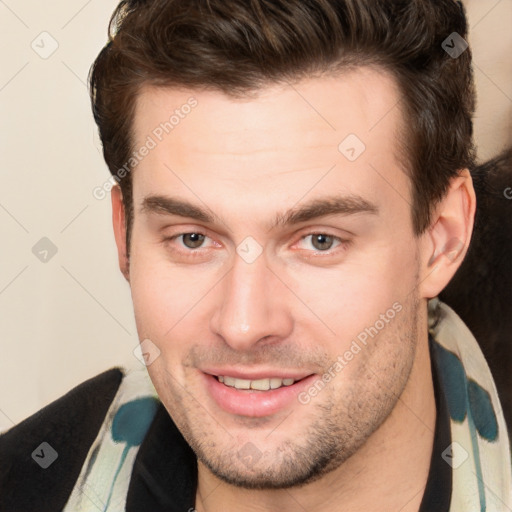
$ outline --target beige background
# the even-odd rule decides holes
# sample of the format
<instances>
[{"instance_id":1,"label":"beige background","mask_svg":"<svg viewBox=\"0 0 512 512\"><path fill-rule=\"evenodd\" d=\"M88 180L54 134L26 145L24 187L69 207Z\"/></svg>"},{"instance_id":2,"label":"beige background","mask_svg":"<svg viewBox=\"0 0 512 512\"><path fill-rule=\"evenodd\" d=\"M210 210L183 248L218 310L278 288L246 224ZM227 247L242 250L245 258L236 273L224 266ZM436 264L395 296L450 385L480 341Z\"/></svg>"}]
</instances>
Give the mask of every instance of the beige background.
<instances>
[{"instance_id":1,"label":"beige background","mask_svg":"<svg viewBox=\"0 0 512 512\"><path fill-rule=\"evenodd\" d=\"M110 222L109 199L97 200L92 195L93 188L104 183L109 175L100 153L100 147L90 111L86 82L89 67L106 40L107 22L117 2L113 0L56 0L52 2L0 0L0 29L3 56L0 72L0 226L2 255L0 269L1 356L0 361L0 431L10 427L84 380L114 365L138 364L132 353L138 342L132 313L129 289L118 271ZM495 154L512 141L512 0L471 0L468 4L479 103L475 124L480 158L486 158ZM44 264L32 252L33 246L43 237L48 237L59 251ZM46 55L57 43L58 47L52 55Z\"/></svg>"}]
</instances>

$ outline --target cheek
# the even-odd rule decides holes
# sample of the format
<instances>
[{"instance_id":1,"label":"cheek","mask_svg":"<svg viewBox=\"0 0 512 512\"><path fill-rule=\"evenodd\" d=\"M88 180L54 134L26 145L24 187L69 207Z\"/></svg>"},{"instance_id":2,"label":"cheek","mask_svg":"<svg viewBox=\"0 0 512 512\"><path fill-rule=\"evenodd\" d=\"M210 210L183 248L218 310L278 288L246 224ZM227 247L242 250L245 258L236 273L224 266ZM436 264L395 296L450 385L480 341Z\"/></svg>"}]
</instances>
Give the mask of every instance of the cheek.
<instances>
[{"instance_id":1,"label":"cheek","mask_svg":"<svg viewBox=\"0 0 512 512\"><path fill-rule=\"evenodd\" d=\"M389 242L374 246L371 250L362 251L338 267L329 269L309 267L307 272L303 269L289 274L290 287L311 314L304 317L305 322L320 328L326 333L335 331L337 340L350 340L362 330L372 325L396 303L403 304L417 285L418 263L411 245Z\"/></svg>"},{"instance_id":2,"label":"cheek","mask_svg":"<svg viewBox=\"0 0 512 512\"><path fill-rule=\"evenodd\" d=\"M150 267L134 265L134 275L131 281L131 290L135 316L139 334L154 340L162 340L169 337L169 333L187 314L199 299L198 290L182 279L178 279L179 273L163 269L156 265Z\"/></svg>"},{"instance_id":3,"label":"cheek","mask_svg":"<svg viewBox=\"0 0 512 512\"><path fill-rule=\"evenodd\" d=\"M215 269L202 268L192 265L176 265L171 262L164 249L155 243L141 241L141 237L133 239L130 267L130 284L137 329L141 338L150 338L164 351L170 341L190 334L192 330L205 326L193 321L203 314L207 296L220 277Z\"/></svg>"},{"instance_id":4,"label":"cheek","mask_svg":"<svg viewBox=\"0 0 512 512\"><path fill-rule=\"evenodd\" d=\"M183 309L187 302L186 298L187 288L176 279L180 274L170 271L170 265L163 257L163 253L156 244L143 241L134 230L130 263L130 284L134 310L139 336L157 340L162 338L165 333L176 323Z\"/></svg>"}]
</instances>

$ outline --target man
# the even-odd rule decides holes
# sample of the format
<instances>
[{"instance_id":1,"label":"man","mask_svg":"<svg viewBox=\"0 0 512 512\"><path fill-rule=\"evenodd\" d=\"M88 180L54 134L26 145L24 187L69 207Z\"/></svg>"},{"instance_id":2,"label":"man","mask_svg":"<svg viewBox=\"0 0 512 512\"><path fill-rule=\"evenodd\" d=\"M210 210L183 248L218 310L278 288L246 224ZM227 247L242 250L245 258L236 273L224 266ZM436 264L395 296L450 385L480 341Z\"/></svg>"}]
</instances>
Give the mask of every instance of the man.
<instances>
[{"instance_id":1,"label":"man","mask_svg":"<svg viewBox=\"0 0 512 512\"><path fill-rule=\"evenodd\" d=\"M468 167L473 163L471 118L474 101L469 49L465 47L466 23L460 3L449 1L236 0L123 0L113 17L111 40L96 59L91 75L92 100L107 163L117 185L112 190L113 223L121 270L130 284L138 332L151 383L143 372L101 374L2 437L2 510L273 511L320 510L439 511L508 510L512 508L509 442L495 385L474 337L453 311L435 299L459 268L471 239L476 199Z\"/></svg>"}]
</instances>

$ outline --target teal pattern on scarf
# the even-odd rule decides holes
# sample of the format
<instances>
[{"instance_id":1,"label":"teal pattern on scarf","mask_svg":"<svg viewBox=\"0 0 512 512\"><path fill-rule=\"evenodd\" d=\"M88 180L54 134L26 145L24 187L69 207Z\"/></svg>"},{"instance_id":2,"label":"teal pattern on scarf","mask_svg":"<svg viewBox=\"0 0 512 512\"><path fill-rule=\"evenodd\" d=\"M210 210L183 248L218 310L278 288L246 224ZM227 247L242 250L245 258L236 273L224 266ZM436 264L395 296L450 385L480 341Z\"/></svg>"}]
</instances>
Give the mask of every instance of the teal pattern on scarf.
<instances>
[{"instance_id":1,"label":"teal pattern on scarf","mask_svg":"<svg viewBox=\"0 0 512 512\"><path fill-rule=\"evenodd\" d=\"M111 486L107 502L104 508L104 512L108 509L117 477L126 459L129 449L141 444L154 418L159 403L154 397L147 397L131 401L121 406L114 417L111 430L112 439L117 443L125 443L126 445L124 449Z\"/></svg>"},{"instance_id":2,"label":"teal pattern on scarf","mask_svg":"<svg viewBox=\"0 0 512 512\"><path fill-rule=\"evenodd\" d=\"M489 442L496 442L498 438L498 426L496 414L493 407L489 392L472 379L468 379L461 361L457 355L447 350L438 343L433 343L436 357L451 419L456 422L462 423L467 419L474 453L475 467L478 484L481 512L486 512L486 502L478 442L478 435Z\"/></svg>"}]
</instances>

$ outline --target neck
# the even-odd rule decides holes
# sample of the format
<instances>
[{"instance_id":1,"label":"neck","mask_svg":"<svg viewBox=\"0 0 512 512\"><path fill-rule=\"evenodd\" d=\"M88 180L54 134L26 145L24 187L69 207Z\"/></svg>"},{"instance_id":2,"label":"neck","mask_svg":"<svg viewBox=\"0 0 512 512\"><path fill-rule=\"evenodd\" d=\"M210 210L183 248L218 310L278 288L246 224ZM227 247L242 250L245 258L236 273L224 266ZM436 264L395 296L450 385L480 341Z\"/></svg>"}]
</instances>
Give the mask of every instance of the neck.
<instances>
[{"instance_id":1,"label":"neck","mask_svg":"<svg viewBox=\"0 0 512 512\"><path fill-rule=\"evenodd\" d=\"M428 477L433 444L436 416L436 406L432 378L427 333L418 344L417 352L409 380L392 413L357 452L338 468L316 481L298 488L275 490L246 490L226 484L210 472L202 463L198 462L198 486L196 502L196 512L258 512L278 510L282 512L305 510L309 512L324 512L328 506L331 511L361 511L374 510L377 503L379 510L399 510L403 512L418 512Z\"/></svg>"}]
</instances>

